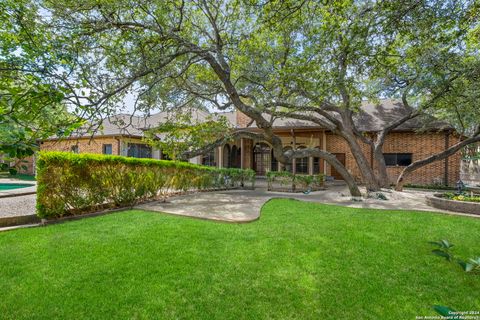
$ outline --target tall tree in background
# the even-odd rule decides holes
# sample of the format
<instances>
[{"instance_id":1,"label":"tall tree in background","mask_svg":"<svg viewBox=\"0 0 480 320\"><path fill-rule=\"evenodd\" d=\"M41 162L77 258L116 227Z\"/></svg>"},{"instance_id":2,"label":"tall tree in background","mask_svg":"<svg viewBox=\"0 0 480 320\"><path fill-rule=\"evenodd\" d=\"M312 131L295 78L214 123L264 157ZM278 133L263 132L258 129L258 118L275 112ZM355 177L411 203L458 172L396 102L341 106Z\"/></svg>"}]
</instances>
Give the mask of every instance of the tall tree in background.
<instances>
[{"instance_id":1,"label":"tall tree in background","mask_svg":"<svg viewBox=\"0 0 480 320\"><path fill-rule=\"evenodd\" d=\"M46 138L55 134L59 136L66 135L78 126L78 119L69 113L62 102L69 90L59 84L53 76L55 69L67 67L67 62L55 54L60 51L55 48L56 44L45 25L41 24L39 18L38 7L28 1L13 1L7 0L0 3L0 152L5 160L17 160L30 155L37 149L37 140Z\"/></svg>"}]
</instances>

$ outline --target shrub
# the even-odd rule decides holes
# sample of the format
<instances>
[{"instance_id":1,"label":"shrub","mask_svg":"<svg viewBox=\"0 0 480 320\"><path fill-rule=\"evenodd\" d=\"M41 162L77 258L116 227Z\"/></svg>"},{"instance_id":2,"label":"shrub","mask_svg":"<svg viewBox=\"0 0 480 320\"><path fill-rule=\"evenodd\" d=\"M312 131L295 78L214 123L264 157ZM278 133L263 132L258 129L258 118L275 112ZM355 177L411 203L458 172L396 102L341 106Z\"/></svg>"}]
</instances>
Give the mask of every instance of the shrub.
<instances>
[{"instance_id":1,"label":"shrub","mask_svg":"<svg viewBox=\"0 0 480 320\"><path fill-rule=\"evenodd\" d=\"M40 152L37 163L37 215L42 218L60 217L65 215L91 212L103 208L131 206L141 201L160 198L173 191L204 190L244 186L247 182L253 185L255 178L254 170L230 169L221 169L182 162L91 154L77 154L61 152Z\"/></svg>"},{"instance_id":2,"label":"shrub","mask_svg":"<svg viewBox=\"0 0 480 320\"><path fill-rule=\"evenodd\" d=\"M323 174L315 175L304 175L294 174L290 172L286 171L269 171L266 176L267 177L268 189L271 190L274 183L279 183L282 188L286 186L290 187L294 190L299 187L302 189L306 189L314 187L323 187L325 179L325 177Z\"/></svg>"}]
</instances>

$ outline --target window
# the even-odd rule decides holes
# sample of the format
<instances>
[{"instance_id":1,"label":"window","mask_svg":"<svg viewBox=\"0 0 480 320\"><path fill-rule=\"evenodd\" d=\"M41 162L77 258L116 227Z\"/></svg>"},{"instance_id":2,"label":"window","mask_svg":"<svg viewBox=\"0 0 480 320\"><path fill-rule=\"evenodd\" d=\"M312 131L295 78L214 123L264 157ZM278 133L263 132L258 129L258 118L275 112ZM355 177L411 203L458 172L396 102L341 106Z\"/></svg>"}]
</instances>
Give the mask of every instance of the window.
<instances>
[{"instance_id":1,"label":"window","mask_svg":"<svg viewBox=\"0 0 480 320\"><path fill-rule=\"evenodd\" d=\"M407 166L411 164L412 162L412 154L410 153L384 153L384 157L386 165L389 166Z\"/></svg>"},{"instance_id":2,"label":"window","mask_svg":"<svg viewBox=\"0 0 480 320\"><path fill-rule=\"evenodd\" d=\"M71 152L74 153L78 154L79 153L79 149L78 145L75 145L71 146Z\"/></svg>"},{"instance_id":3,"label":"window","mask_svg":"<svg viewBox=\"0 0 480 320\"><path fill-rule=\"evenodd\" d=\"M152 156L152 152L151 147L145 144L128 143L128 148L127 155L128 157L145 158L151 158Z\"/></svg>"},{"instance_id":4,"label":"window","mask_svg":"<svg viewBox=\"0 0 480 320\"><path fill-rule=\"evenodd\" d=\"M316 157L314 157L313 160L313 174L319 174L320 172L320 158Z\"/></svg>"},{"instance_id":5,"label":"window","mask_svg":"<svg viewBox=\"0 0 480 320\"><path fill-rule=\"evenodd\" d=\"M303 174L308 174L308 157L304 157L306 158L297 158L296 161L296 173Z\"/></svg>"},{"instance_id":6,"label":"window","mask_svg":"<svg viewBox=\"0 0 480 320\"><path fill-rule=\"evenodd\" d=\"M253 153L254 155L254 170L256 171L257 175L264 176L265 176L267 172L271 170L271 150L269 145L265 143L257 143L254 147Z\"/></svg>"},{"instance_id":7,"label":"window","mask_svg":"<svg viewBox=\"0 0 480 320\"><path fill-rule=\"evenodd\" d=\"M208 153L204 155L203 154L202 160L202 164L206 166L216 166L215 158L215 154L214 150L213 150Z\"/></svg>"},{"instance_id":8,"label":"window","mask_svg":"<svg viewBox=\"0 0 480 320\"><path fill-rule=\"evenodd\" d=\"M307 157L303 157L305 158L296 158L295 161L296 165L295 168L295 172L299 174L308 174L308 166L309 158ZM304 149L304 147L300 147L298 150Z\"/></svg>"},{"instance_id":9,"label":"window","mask_svg":"<svg viewBox=\"0 0 480 320\"><path fill-rule=\"evenodd\" d=\"M274 155L274 151L272 148L271 153L271 171L278 171L278 161L275 157Z\"/></svg>"},{"instance_id":10,"label":"window","mask_svg":"<svg viewBox=\"0 0 480 320\"><path fill-rule=\"evenodd\" d=\"M320 174L320 161L321 161L319 157L314 157L313 160L313 174ZM320 150L322 150L321 149L318 145L316 148Z\"/></svg>"},{"instance_id":11,"label":"window","mask_svg":"<svg viewBox=\"0 0 480 320\"><path fill-rule=\"evenodd\" d=\"M103 144L102 149L102 153L107 155L111 155L112 153L112 144Z\"/></svg>"}]
</instances>

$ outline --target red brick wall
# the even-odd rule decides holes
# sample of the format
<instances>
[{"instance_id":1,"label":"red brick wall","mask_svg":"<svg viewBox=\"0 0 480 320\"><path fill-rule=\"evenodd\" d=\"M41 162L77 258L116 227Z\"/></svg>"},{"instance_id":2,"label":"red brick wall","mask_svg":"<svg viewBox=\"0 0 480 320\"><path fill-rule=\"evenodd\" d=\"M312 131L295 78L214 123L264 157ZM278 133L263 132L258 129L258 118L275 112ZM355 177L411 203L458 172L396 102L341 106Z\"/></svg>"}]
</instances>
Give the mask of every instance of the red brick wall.
<instances>
[{"instance_id":1,"label":"red brick wall","mask_svg":"<svg viewBox=\"0 0 480 320\"><path fill-rule=\"evenodd\" d=\"M396 132L388 135L385 142L383 150L384 153L412 153L412 161L420 160L436 153L443 151L445 147L445 133L423 133L419 134L411 132ZM431 184L435 182L443 182L445 169L445 161L438 161L417 170L406 179L407 183L424 184ZM346 153L346 169L360 182L361 176L352 153L349 149L348 145L343 138L333 134L327 134L327 151L334 153ZM461 154L459 152L449 158L448 163L449 170L448 181L449 185L454 185L459 178L460 170L460 162ZM391 182L395 183L398 176L404 167L388 167L387 170ZM361 143L363 151L366 156L371 165L371 155L370 148L366 145ZM450 147L458 141L458 137L450 134L449 143ZM329 168L326 173L331 173Z\"/></svg>"},{"instance_id":2,"label":"red brick wall","mask_svg":"<svg viewBox=\"0 0 480 320\"><path fill-rule=\"evenodd\" d=\"M383 150L386 153L412 153L412 161L420 160L445 149L445 133L428 133L418 134L409 132L403 133L392 133L387 136ZM443 182L445 170L445 161L441 160L418 169L406 179L407 183L426 184L430 184L436 182ZM461 153L459 151L448 159L448 183L453 186L459 178L460 174L460 167ZM392 182L396 181L396 179L404 167L389 167L387 171ZM459 140L455 135L449 135L449 146L453 145Z\"/></svg>"}]
</instances>

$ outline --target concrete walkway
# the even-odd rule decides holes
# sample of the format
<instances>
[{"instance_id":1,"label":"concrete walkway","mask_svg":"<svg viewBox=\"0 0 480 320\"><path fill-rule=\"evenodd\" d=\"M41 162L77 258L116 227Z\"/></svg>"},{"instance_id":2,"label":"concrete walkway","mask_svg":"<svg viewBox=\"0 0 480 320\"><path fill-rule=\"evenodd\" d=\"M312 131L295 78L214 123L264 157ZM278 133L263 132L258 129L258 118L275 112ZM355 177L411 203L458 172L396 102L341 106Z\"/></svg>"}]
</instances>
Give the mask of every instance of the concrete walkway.
<instances>
[{"instance_id":1,"label":"concrete walkway","mask_svg":"<svg viewBox=\"0 0 480 320\"><path fill-rule=\"evenodd\" d=\"M0 178L0 183L30 184L33 186L27 187L0 191L0 218L5 217L15 217L31 215L35 215L36 187L36 181L27 181L16 179Z\"/></svg>"},{"instance_id":2,"label":"concrete walkway","mask_svg":"<svg viewBox=\"0 0 480 320\"><path fill-rule=\"evenodd\" d=\"M361 201L351 201L346 185L329 185L328 190L313 192L308 195L301 193L268 192L262 185L255 190L235 190L215 192L201 192L169 198L167 202L156 201L139 205L135 208L203 219L219 220L230 222L246 222L253 221L259 218L261 208L265 202L273 198L290 198L305 201L359 208L368 208L398 210L412 210L438 212L467 216L480 217L477 216L439 210L427 205L425 196L434 192L414 190L409 190L402 192L388 191L382 192L389 200L384 200L368 198Z\"/></svg>"},{"instance_id":3,"label":"concrete walkway","mask_svg":"<svg viewBox=\"0 0 480 320\"><path fill-rule=\"evenodd\" d=\"M270 198L262 196L257 196L254 191L247 192L243 191L225 191L223 192L201 192L169 198L166 202L158 201L146 203L136 206L135 208L172 214L212 220L231 222L248 222L253 221L259 218L261 207Z\"/></svg>"}]
</instances>

